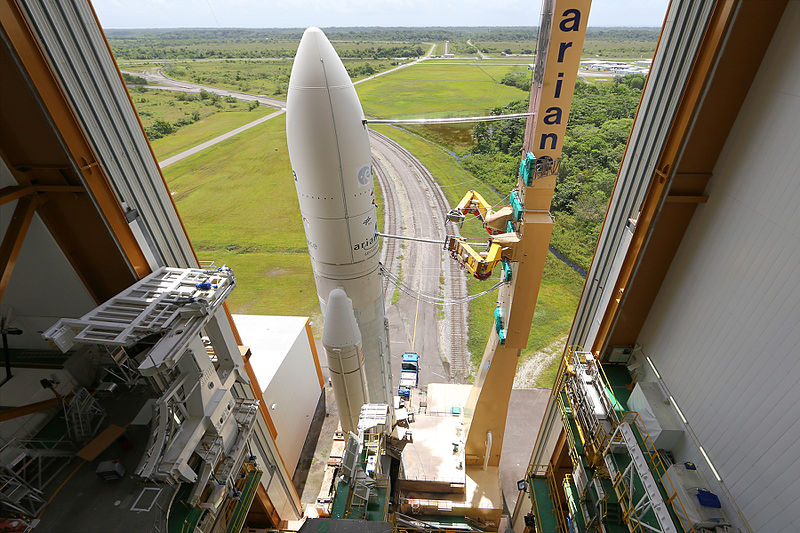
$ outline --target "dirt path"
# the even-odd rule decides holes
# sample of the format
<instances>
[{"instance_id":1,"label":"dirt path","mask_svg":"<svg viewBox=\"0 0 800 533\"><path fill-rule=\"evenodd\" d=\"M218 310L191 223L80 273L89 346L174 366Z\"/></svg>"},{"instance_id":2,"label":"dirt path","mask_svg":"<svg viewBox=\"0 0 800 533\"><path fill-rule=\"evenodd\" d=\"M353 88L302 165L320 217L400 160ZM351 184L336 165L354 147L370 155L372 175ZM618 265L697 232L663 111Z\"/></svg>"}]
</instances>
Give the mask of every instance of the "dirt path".
<instances>
[{"instance_id":1,"label":"dirt path","mask_svg":"<svg viewBox=\"0 0 800 533\"><path fill-rule=\"evenodd\" d=\"M528 356L518 364L518 366L515 378L513 388L533 388L540 374L555 360L560 357L564 350L567 337L565 336L560 338L540 351Z\"/></svg>"}]
</instances>

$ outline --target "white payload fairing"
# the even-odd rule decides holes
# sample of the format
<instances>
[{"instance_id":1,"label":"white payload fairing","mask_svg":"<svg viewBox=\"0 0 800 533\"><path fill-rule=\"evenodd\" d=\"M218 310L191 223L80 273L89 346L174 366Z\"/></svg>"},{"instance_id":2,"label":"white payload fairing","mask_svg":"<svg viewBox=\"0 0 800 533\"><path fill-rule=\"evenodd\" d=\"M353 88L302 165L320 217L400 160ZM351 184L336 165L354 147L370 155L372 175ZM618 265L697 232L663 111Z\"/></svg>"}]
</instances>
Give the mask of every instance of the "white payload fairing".
<instances>
[{"instance_id":1,"label":"white payload fairing","mask_svg":"<svg viewBox=\"0 0 800 533\"><path fill-rule=\"evenodd\" d=\"M309 28L304 32L295 57L288 88L286 128L288 149L321 308L328 329L326 306L331 291L342 289L350 299L361 336L370 403L384 403L392 407L391 372L387 326L379 265L379 247L376 232L376 211L369 139L362 109L353 84L334 48L319 28ZM333 382L334 389L345 390L347 384ZM328 352L329 360L337 354ZM340 361L329 366L342 366Z\"/></svg>"}]
</instances>

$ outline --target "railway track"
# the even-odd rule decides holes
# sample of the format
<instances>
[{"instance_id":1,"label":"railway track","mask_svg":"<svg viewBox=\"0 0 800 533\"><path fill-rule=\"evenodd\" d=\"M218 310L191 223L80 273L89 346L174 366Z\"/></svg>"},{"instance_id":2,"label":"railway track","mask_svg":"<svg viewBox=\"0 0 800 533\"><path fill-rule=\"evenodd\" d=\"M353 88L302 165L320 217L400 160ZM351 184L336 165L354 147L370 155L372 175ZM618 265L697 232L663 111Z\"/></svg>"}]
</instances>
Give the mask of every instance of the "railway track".
<instances>
[{"instance_id":1,"label":"railway track","mask_svg":"<svg viewBox=\"0 0 800 533\"><path fill-rule=\"evenodd\" d=\"M387 137L374 131L370 131L372 145L382 154L392 154L402 169L404 193L398 193L397 184L390 176L390 172L382 158L373 157L378 181L384 195L384 233L408 235L427 238L459 234L458 226L446 220L445 215L450 209L450 205L441 189L425 166L399 144ZM409 243L404 252L406 264L412 265L419 280L408 279L407 283L413 287L423 287L422 292L439 295L451 301L463 300L467 295L466 279L460 267L446 255L442 249L438 249L438 264L435 272L425 272L425 259L430 260L431 254L437 254L434 244ZM440 330L440 347L449 363L450 381L457 383L465 383L469 372L469 353L466 345L468 322L468 303L459 303L443 306L444 318ZM396 275L399 268L397 240L393 239L384 239L381 258L385 268ZM406 192L412 204L409 213L402 213L401 196ZM386 279L384 285L388 307L393 289ZM404 228L399 221L409 217L411 222ZM407 179L416 179L416 183L407 183Z\"/></svg>"},{"instance_id":2,"label":"railway track","mask_svg":"<svg viewBox=\"0 0 800 533\"><path fill-rule=\"evenodd\" d=\"M398 221L399 208L396 190L382 162L373 155L372 162L378 182L383 194L383 233L397 234L399 226ZM386 270L397 276L396 258L397 254L397 239L383 239L381 250L381 263ZM384 275L383 286L385 298L384 304L387 309L391 303L391 296L393 292L390 288L389 278Z\"/></svg>"}]
</instances>

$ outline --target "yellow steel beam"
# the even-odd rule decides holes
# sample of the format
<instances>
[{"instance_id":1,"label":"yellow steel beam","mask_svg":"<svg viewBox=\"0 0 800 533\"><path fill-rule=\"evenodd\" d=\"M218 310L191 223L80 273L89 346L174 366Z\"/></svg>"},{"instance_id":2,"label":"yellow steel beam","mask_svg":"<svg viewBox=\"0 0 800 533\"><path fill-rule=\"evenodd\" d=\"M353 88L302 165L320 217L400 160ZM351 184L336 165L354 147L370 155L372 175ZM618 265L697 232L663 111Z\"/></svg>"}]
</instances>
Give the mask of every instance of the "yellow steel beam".
<instances>
[{"instance_id":1,"label":"yellow steel beam","mask_svg":"<svg viewBox=\"0 0 800 533\"><path fill-rule=\"evenodd\" d=\"M552 231L553 220L549 213L557 176L553 175L534 180L529 188L520 176L518 184L519 197L523 205L523 214L518 229L520 239L512 253L512 282L501 289L499 300L501 316L505 317L506 339L501 345L496 331L492 328L475 383L465 409L468 424L465 451L468 467L478 464L498 466L503 442L508 403L520 352L527 344ZM591 4L591 0L553 0L544 4L550 11L543 14L529 109L534 115L528 117L523 153L532 152L537 158L548 157L555 161L560 157ZM487 435L491 433L492 449L487 451Z\"/></svg>"}]
</instances>

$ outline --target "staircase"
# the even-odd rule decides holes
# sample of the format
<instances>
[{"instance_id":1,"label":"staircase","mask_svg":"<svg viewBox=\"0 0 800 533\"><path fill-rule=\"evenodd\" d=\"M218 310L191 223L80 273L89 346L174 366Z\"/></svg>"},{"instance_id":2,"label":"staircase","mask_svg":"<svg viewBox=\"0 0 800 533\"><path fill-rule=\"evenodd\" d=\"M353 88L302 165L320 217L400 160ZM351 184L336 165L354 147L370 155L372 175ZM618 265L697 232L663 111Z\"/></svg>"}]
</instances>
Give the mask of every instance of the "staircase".
<instances>
[{"instance_id":1,"label":"staircase","mask_svg":"<svg viewBox=\"0 0 800 533\"><path fill-rule=\"evenodd\" d=\"M658 486L638 443L631 427L627 422L622 422L617 427L612 437L609 447L603 457L612 479L617 496L624 513L623 517L633 532L643 526L648 530L664 533L678 533L659 490ZM615 463L610 450L615 448L617 444L623 444L631 461L621 472ZM643 518L650 510L655 516L657 524L647 521ZM637 477L645 493L641 495L636 483Z\"/></svg>"}]
</instances>

